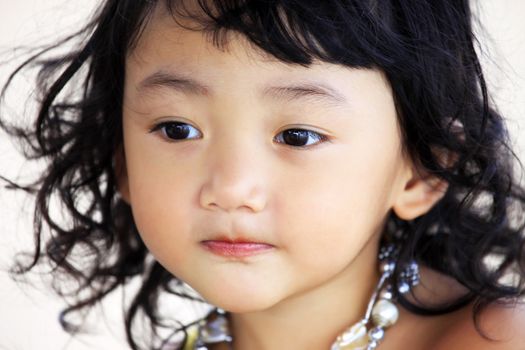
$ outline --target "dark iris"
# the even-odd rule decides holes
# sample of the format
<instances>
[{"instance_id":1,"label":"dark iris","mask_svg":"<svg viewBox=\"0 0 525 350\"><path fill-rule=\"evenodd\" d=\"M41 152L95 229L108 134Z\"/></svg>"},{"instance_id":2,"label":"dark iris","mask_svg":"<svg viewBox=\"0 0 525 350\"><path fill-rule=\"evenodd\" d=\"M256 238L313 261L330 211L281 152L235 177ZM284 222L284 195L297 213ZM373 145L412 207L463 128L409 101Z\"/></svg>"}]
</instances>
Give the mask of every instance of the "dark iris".
<instances>
[{"instance_id":1,"label":"dark iris","mask_svg":"<svg viewBox=\"0 0 525 350\"><path fill-rule=\"evenodd\" d=\"M312 131L303 129L296 128L294 129L288 129L280 133L276 138L279 143L286 144L293 147L302 148L305 146L311 146L311 141L309 144L309 138L316 140L315 144L322 142L326 139L322 135ZM158 125L151 130L152 132L160 129L165 138L176 141L194 139L195 137L195 133L192 129L196 130L194 127L188 124L180 122L165 122Z\"/></svg>"},{"instance_id":2,"label":"dark iris","mask_svg":"<svg viewBox=\"0 0 525 350\"><path fill-rule=\"evenodd\" d=\"M164 126L164 131L167 137L171 139L183 139L187 138L190 133L189 125L188 124L178 123L169 123L165 125Z\"/></svg>"},{"instance_id":3,"label":"dark iris","mask_svg":"<svg viewBox=\"0 0 525 350\"><path fill-rule=\"evenodd\" d=\"M308 143L309 131L305 130L295 129L290 129L283 132L283 139L285 142L287 144L295 146L303 146L307 144Z\"/></svg>"}]
</instances>

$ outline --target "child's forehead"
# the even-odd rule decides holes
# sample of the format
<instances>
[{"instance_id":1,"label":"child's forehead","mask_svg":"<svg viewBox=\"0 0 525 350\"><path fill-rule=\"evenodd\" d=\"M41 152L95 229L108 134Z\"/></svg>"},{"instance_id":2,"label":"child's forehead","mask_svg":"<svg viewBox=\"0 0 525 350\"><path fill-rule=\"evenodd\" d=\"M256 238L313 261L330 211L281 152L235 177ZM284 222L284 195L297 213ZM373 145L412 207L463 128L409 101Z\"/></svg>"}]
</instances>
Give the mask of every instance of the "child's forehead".
<instances>
[{"instance_id":1,"label":"child's forehead","mask_svg":"<svg viewBox=\"0 0 525 350\"><path fill-rule=\"evenodd\" d=\"M378 45L390 31L385 34L383 25L378 28L370 28L370 18L359 11L344 13L338 11L338 1L326 1L314 5L308 2L299 2L293 7L287 6L285 2L264 2L260 3L240 1L205 0L175 1L166 0L157 2L145 8L144 20L139 22L128 48L127 55L132 54L136 51L153 51L178 45L182 56L189 46L195 47L199 44L207 49L225 51L231 53L230 43L242 43L244 55L248 54L254 61L294 67L308 67L316 63L329 63L339 66L358 68L383 68L382 60L391 64L395 58L390 56L391 52L380 52ZM366 3L347 4L351 7L366 8ZM203 49L202 55L209 54Z\"/></svg>"},{"instance_id":2,"label":"child's forehead","mask_svg":"<svg viewBox=\"0 0 525 350\"><path fill-rule=\"evenodd\" d=\"M239 76L243 76L243 81L256 81L259 86L268 85L281 85L294 82L307 83L311 80L316 85L330 86L339 91L348 90L347 85L360 81L362 76L374 71L373 86L389 85L383 71L377 67L362 69L324 61L314 57L309 65L286 62L270 54L250 41L245 34L230 30L219 30L221 36L219 40L213 35L218 33L211 27L206 30L202 27L204 19L191 20L188 16L187 7L177 11L168 9L161 1L148 18L137 42L127 58L126 79L139 86L141 81L147 80L149 76L163 77L175 73L183 72L183 77L194 78L199 81L219 82L228 79L232 81L240 82ZM245 86L255 86L251 82Z\"/></svg>"},{"instance_id":3,"label":"child's forehead","mask_svg":"<svg viewBox=\"0 0 525 350\"><path fill-rule=\"evenodd\" d=\"M262 13L258 6L246 4L235 10L235 4L244 2L231 1L229 7L220 1L201 0L197 1L158 1L148 15L142 29L139 33L138 40L143 46L148 41L140 40L145 34L152 34L161 37L167 45L179 43L186 41L198 41L210 47L224 51L230 51L230 43L241 43L246 52L258 61L280 64L285 64L284 59L277 57L268 51L284 52L285 60L288 65L299 65L293 57L300 51L308 56L307 59L313 63L325 63L312 53L317 52L323 53L327 57L331 56L316 36L324 31L323 26L332 26L327 22L309 29L301 26L306 24L306 20L295 15L292 21L292 9L288 9L279 2L265 4L265 10L270 13ZM308 4L301 4L302 7L308 8ZM201 37L207 38L202 42Z\"/></svg>"},{"instance_id":4,"label":"child's forehead","mask_svg":"<svg viewBox=\"0 0 525 350\"><path fill-rule=\"evenodd\" d=\"M199 84L190 84L197 87L194 91L213 91L212 85L227 86L226 80L249 86L258 86L257 90L264 90L263 86L283 85L293 83L322 87L324 91L332 90L333 102L346 100L337 91L348 91L348 85L362 81L372 70L375 74L381 74L381 79L373 78L382 84L386 83L380 70L374 69L357 69L318 60L307 66L283 62L255 47L240 34L232 33L227 46L219 48L213 44L209 37L201 31L191 31L174 24L172 19L166 18L150 22L150 27L144 31L133 53L128 56L126 73L129 81L137 86L157 85L161 82L170 81L199 81Z\"/></svg>"},{"instance_id":5,"label":"child's forehead","mask_svg":"<svg viewBox=\"0 0 525 350\"><path fill-rule=\"evenodd\" d=\"M178 54L182 59L187 53L195 54L199 49L201 55L205 55L212 51L221 51L226 53L239 55L242 53L234 51L243 47L242 54L250 56L255 61L285 65L282 61L278 59L254 44L243 34L239 32L222 28L218 29L215 23L199 8L194 5L189 9L168 9L164 1L159 1L148 17L133 48L129 54L142 54L148 51L160 53L164 48L170 48L178 50ZM209 27L204 29L205 23L209 21Z\"/></svg>"},{"instance_id":6,"label":"child's forehead","mask_svg":"<svg viewBox=\"0 0 525 350\"><path fill-rule=\"evenodd\" d=\"M226 65L228 60L244 66L250 66L257 70L264 70L277 71L291 75L308 73L314 75L321 75L329 71L337 71L345 66L326 62L316 59L308 66L284 62L253 44L248 38L239 32L229 31L221 31L222 39L219 43L214 41L212 33L201 30L190 30L197 25L185 18L175 18L165 9L156 11L148 21L134 47L128 55L128 60L139 65L153 64L175 66L190 73L198 67L200 71L204 71L213 66Z\"/></svg>"}]
</instances>

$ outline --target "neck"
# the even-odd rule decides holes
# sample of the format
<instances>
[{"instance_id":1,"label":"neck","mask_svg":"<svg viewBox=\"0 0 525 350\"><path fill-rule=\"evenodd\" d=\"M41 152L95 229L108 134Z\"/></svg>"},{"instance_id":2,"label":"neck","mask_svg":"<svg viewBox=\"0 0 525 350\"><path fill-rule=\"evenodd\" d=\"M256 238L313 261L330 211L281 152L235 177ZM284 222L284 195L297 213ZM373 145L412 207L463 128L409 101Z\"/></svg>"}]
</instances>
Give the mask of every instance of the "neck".
<instances>
[{"instance_id":1,"label":"neck","mask_svg":"<svg viewBox=\"0 0 525 350\"><path fill-rule=\"evenodd\" d=\"M238 314L231 314L231 325L234 341L234 349L253 350L288 349L303 349L308 350L329 349L336 337L349 326L357 322L364 316L369 299L379 279L379 271L376 263L377 251L377 242L371 240L350 265L334 278L320 286L284 300L270 308L262 311Z\"/></svg>"}]
</instances>

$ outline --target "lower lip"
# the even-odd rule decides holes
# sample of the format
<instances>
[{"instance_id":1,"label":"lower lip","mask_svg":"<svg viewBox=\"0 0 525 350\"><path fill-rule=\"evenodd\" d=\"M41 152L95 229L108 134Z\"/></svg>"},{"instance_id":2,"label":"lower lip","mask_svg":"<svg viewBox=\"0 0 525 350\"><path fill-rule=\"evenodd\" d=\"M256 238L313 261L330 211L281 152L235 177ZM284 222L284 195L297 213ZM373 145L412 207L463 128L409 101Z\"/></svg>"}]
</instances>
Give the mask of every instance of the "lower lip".
<instances>
[{"instance_id":1,"label":"lower lip","mask_svg":"<svg viewBox=\"0 0 525 350\"><path fill-rule=\"evenodd\" d=\"M272 245L262 243L246 242L239 242L219 241L209 240L201 242L201 243L206 249L215 254L226 257L235 257L233 258L247 257L263 253L273 249Z\"/></svg>"}]
</instances>

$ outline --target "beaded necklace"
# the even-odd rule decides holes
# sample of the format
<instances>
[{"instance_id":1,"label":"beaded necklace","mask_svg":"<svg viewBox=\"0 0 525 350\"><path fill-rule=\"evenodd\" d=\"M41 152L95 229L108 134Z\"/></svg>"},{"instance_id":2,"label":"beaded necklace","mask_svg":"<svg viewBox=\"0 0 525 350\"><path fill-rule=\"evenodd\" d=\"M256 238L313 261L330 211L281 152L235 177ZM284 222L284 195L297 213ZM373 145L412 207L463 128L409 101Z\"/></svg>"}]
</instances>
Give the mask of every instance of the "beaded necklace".
<instances>
[{"instance_id":1,"label":"beaded necklace","mask_svg":"<svg viewBox=\"0 0 525 350\"><path fill-rule=\"evenodd\" d=\"M391 278L395 270L398 251L398 247L394 243L381 247L378 257L380 262L381 277L370 299L364 316L361 320L349 327L338 336L333 343L330 350L375 350L384 338L386 329L396 323L399 315L399 311L395 303ZM196 327L188 329L188 336L183 350L208 350L209 345L224 343L229 345L229 349L233 349L233 337L231 336L227 313L221 309L215 307ZM398 292L405 295L411 288L419 283L419 268L416 262L412 260L401 272L397 286Z\"/></svg>"}]
</instances>

